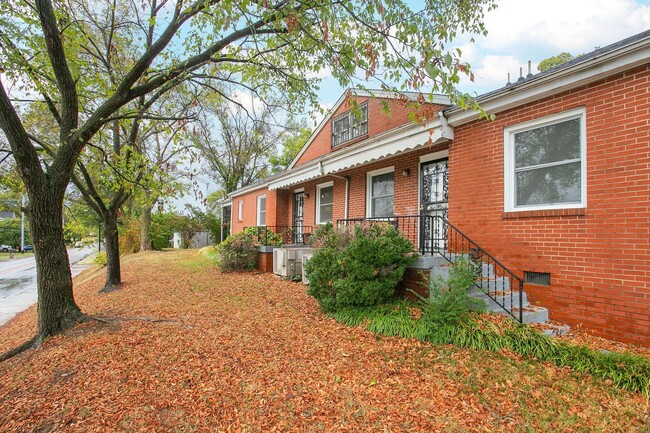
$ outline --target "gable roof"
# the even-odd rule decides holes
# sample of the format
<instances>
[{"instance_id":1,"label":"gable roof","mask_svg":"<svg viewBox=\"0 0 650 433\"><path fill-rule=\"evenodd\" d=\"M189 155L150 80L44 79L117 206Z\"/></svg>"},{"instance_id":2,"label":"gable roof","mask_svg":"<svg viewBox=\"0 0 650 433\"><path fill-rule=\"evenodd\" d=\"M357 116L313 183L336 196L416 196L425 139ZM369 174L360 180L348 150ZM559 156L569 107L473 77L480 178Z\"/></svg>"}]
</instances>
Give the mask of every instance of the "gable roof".
<instances>
[{"instance_id":1,"label":"gable roof","mask_svg":"<svg viewBox=\"0 0 650 433\"><path fill-rule=\"evenodd\" d=\"M390 99L397 99L396 93L379 90L347 89L340 97L314 131L310 136L296 156L289 165L287 169L292 169L296 164L314 140L320 133L325 126L344 102L349 95L360 97L372 97ZM449 106L451 103L448 96L435 94L434 93L432 103ZM419 92L400 92L399 97L406 97L412 101L416 101L419 95Z\"/></svg>"}]
</instances>

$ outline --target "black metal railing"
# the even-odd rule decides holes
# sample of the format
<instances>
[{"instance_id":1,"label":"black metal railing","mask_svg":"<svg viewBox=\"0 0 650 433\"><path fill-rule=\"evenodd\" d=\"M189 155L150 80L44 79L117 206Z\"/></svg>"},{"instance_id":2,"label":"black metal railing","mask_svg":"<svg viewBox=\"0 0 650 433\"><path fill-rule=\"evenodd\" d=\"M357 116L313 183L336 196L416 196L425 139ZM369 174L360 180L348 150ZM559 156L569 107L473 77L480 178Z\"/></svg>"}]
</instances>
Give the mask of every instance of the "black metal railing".
<instances>
[{"instance_id":1,"label":"black metal railing","mask_svg":"<svg viewBox=\"0 0 650 433\"><path fill-rule=\"evenodd\" d=\"M438 254L444 258L450 263L454 263L460 258L464 258L475 264L477 273L475 286L484 293L497 305L518 321L523 323L523 279L519 277L481 247L441 215L413 215L405 216L344 219L336 221L338 226L358 225L382 223L387 223L393 226L413 244L414 250L422 254Z\"/></svg>"},{"instance_id":2,"label":"black metal railing","mask_svg":"<svg viewBox=\"0 0 650 433\"><path fill-rule=\"evenodd\" d=\"M305 245L309 243L309 239L313 234L313 226L252 226L243 229L248 233L256 237L257 242L265 246L279 246L289 244Z\"/></svg>"}]
</instances>

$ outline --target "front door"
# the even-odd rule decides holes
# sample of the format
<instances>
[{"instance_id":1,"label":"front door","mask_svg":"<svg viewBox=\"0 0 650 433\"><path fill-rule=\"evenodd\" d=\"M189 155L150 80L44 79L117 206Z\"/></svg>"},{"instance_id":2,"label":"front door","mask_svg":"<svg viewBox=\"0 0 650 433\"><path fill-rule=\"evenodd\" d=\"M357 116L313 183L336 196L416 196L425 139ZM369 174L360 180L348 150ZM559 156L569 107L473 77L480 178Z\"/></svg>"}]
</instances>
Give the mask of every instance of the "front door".
<instances>
[{"instance_id":1,"label":"front door","mask_svg":"<svg viewBox=\"0 0 650 433\"><path fill-rule=\"evenodd\" d=\"M421 185L420 210L422 215L439 216L445 218L423 219L420 230L421 241L420 244L424 253L431 253L436 250L445 248L447 227L445 222L448 214L448 159L434 160L436 161L425 162L421 164L420 175Z\"/></svg>"},{"instance_id":2,"label":"front door","mask_svg":"<svg viewBox=\"0 0 650 433\"><path fill-rule=\"evenodd\" d=\"M303 227L304 221L304 192L294 192L293 209L293 218L292 222L293 230L292 229L293 236L292 240L294 244L299 244L303 242L304 236L303 237L304 231Z\"/></svg>"}]
</instances>

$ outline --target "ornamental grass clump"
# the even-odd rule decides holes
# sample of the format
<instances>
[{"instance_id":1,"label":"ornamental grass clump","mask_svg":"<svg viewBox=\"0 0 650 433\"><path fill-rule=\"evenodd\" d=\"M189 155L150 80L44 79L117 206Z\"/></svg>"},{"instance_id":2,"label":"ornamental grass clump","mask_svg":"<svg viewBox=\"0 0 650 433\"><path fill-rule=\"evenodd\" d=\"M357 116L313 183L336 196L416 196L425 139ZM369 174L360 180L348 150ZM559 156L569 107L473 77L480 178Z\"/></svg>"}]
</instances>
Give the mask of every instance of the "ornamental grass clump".
<instances>
[{"instance_id":1,"label":"ornamental grass clump","mask_svg":"<svg viewBox=\"0 0 650 433\"><path fill-rule=\"evenodd\" d=\"M311 282L307 293L316 298L324 311L331 312L348 307L365 307L385 303L393 297L395 287L403 276L405 269L415 261L417 256L412 251L414 246L390 224L373 224L369 226L355 226L351 228L335 229L329 224L316 232L316 244L319 248L305 267Z\"/></svg>"}]
</instances>

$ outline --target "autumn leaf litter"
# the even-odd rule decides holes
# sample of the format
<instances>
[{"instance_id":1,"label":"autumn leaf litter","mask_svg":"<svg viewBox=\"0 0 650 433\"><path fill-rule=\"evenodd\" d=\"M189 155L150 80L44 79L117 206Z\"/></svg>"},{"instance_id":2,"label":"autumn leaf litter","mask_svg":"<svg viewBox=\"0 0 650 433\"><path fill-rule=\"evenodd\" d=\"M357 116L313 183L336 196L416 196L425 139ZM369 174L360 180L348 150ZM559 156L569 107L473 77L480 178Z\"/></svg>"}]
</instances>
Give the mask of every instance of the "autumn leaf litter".
<instances>
[{"instance_id":1,"label":"autumn leaf litter","mask_svg":"<svg viewBox=\"0 0 650 433\"><path fill-rule=\"evenodd\" d=\"M0 431L31 432L154 431L169 432L220 431L378 431L642 431L648 427L648 403L640 395L616 390L591 378L544 363L523 360L508 353L473 352L406 339L380 337L362 329L343 326L321 314L315 301L306 295L304 286L266 274L222 274L195 250L130 256L123 264L124 290L98 295L104 274L100 271L87 271L76 279L75 296L83 311L103 321L82 324L65 334L48 339L40 350L30 351L0 365ZM33 335L36 311L32 307L0 330L0 351L7 350Z\"/></svg>"}]
</instances>

